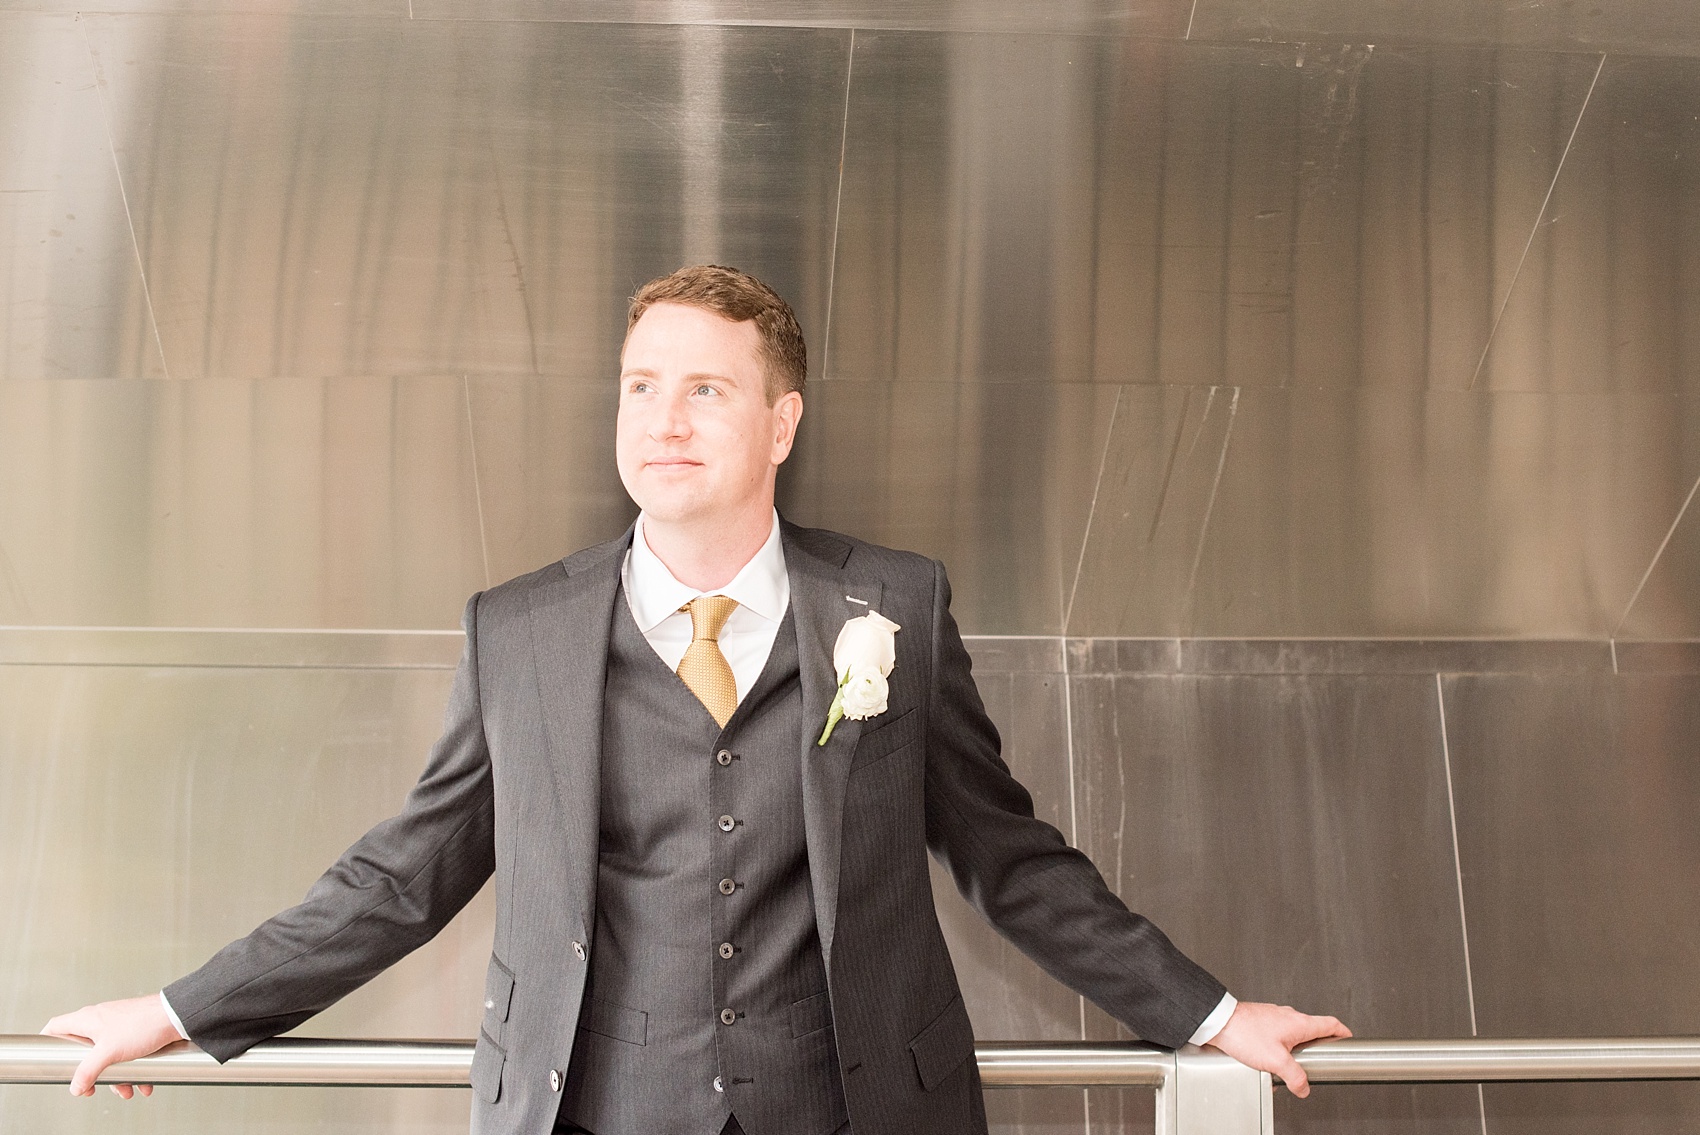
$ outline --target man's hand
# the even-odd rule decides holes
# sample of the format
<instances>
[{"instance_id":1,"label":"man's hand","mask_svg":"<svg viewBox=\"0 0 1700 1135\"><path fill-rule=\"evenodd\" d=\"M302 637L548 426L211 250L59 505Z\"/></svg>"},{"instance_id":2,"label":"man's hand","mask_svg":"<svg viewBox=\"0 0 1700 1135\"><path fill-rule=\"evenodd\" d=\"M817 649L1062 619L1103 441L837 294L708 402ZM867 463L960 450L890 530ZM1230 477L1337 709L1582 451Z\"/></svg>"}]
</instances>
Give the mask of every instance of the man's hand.
<instances>
[{"instance_id":1,"label":"man's hand","mask_svg":"<svg viewBox=\"0 0 1700 1135\"><path fill-rule=\"evenodd\" d=\"M1335 1017L1306 1015L1286 1006L1242 1001L1238 1003L1228 1021L1209 1044L1244 1064L1279 1077L1296 1097L1306 1098L1310 1091L1306 1074L1290 1053L1295 1046L1319 1039L1351 1037L1352 1032Z\"/></svg>"},{"instance_id":2,"label":"man's hand","mask_svg":"<svg viewBox=\"0 0 1700 1135\"><path fill-rule=\"evenodd\" d=\"M111 1065L147 1056L181 1039L166 1012L158 994L92 1005L51 1019L41 1033L84 1042L93 1046L75 1070L70 1086L71 1095L93 1096L97 1078ZM152 1085L113 1084L112 1088L121 1098L130 1099L137 1088L144 1097L152 1093Z\"/></svg>"}]
</instances>

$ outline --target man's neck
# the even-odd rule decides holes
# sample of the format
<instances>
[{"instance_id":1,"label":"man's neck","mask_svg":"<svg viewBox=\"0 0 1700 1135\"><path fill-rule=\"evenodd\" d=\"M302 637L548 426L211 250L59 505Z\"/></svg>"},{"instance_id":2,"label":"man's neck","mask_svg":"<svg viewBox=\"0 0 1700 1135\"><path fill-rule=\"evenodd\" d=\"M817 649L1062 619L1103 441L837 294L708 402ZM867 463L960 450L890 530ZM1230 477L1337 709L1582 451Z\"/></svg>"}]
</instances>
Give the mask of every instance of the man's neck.
<instances>
[{"instance_id":1,"label":"man's neck","mask_svg":"<svg viewBox=\"0 0 1700 1135\"><path fill-rule=\"evenodd\" d=\"M774 527L772 502L732 520L718 519L710 523L663 522L645 514L642 535L650 549L680 583L701 591L712 591L728 584L765 544Z\"/></svg>"}]
</instances>

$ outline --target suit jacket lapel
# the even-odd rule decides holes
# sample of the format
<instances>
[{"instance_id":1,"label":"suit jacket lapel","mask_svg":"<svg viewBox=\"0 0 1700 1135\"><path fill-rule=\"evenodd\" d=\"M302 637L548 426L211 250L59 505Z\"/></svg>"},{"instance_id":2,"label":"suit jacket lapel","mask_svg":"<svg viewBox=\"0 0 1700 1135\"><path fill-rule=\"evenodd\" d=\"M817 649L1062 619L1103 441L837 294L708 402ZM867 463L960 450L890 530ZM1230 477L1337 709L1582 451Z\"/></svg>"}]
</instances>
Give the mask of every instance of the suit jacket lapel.
<instances>
[{"instance_id":1,"label":"suit jacket lapel","mask_svg":"<svg viewBox=\"0 0 1700 1135\"><path fill-rule=\"evenodd\" d=\"M844 801L850 765L864 723L848 719L840 720L825 746L816 745L838 686L831 653L844 621L878 608L884 589L879 581L856 578L842 570L851 546L783 522L782 534L797 637L803 712L801 751L805 833L821 949L829 972L837 906Z\"/></svg>"},{"instance_id":2,"label":"suit jacket lapel","mask_svg":"<svg viewBox=\"0 0 1700 1135\"><path fill-rule=\"evenodd\" d=\"M583 913L588 933L594 918L594 884L598 858L600 778L604 689L614 600L624 556L633 532L630 528L622 538L578 552L563 562L563 573L537 589L531 596L531 625L540 703L550 759L546 762L552 776L563 826L566 869L581 873L585 894L592 896Z\"/></svg>"}]
</instances>

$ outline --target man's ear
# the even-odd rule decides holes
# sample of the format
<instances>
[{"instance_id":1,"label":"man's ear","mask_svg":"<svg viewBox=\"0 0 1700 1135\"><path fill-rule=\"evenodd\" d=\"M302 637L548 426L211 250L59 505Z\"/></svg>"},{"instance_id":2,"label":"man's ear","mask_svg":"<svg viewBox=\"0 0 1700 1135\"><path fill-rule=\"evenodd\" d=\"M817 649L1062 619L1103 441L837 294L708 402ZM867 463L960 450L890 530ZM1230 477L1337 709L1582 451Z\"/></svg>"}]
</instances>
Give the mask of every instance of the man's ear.
<instances>
[{"instance_id":1,"label":"man's ear","mask_svg":"<svg viewBox=\"0 0 1700 1135\"><path fill-rule=\"evenodd\" d=\"M803 411L803 399L798 391L787 391L773 404L774 439L771 461L776 466L782 464L788 457L793 447Z\"/></svg>"}]
</instances>

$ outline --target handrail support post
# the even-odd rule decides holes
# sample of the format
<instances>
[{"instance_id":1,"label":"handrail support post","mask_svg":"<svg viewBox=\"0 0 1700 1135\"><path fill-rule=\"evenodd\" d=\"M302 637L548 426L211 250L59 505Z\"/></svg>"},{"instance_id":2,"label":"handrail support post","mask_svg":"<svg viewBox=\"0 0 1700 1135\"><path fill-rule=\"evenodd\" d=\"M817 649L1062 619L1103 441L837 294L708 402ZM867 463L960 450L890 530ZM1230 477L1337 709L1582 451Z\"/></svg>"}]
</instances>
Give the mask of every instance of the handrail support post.
<instances>
[{"instance_id":1,"label":"handrail support post","mask_svg":"<svg viewBox=\"0 0 1700 1135\"><path fill-rule=\"evenodd\" d=\"M1177 1051L1174 1077L1158 1094L1158 1132L1163 1133L1165 1117L1172 1123L1171 1135L1273 1135L1272 1099L1273 1089L1271 1074L1252 1069L1222 1053L1189 1045Z\"/></svg>"}]
</instances>

